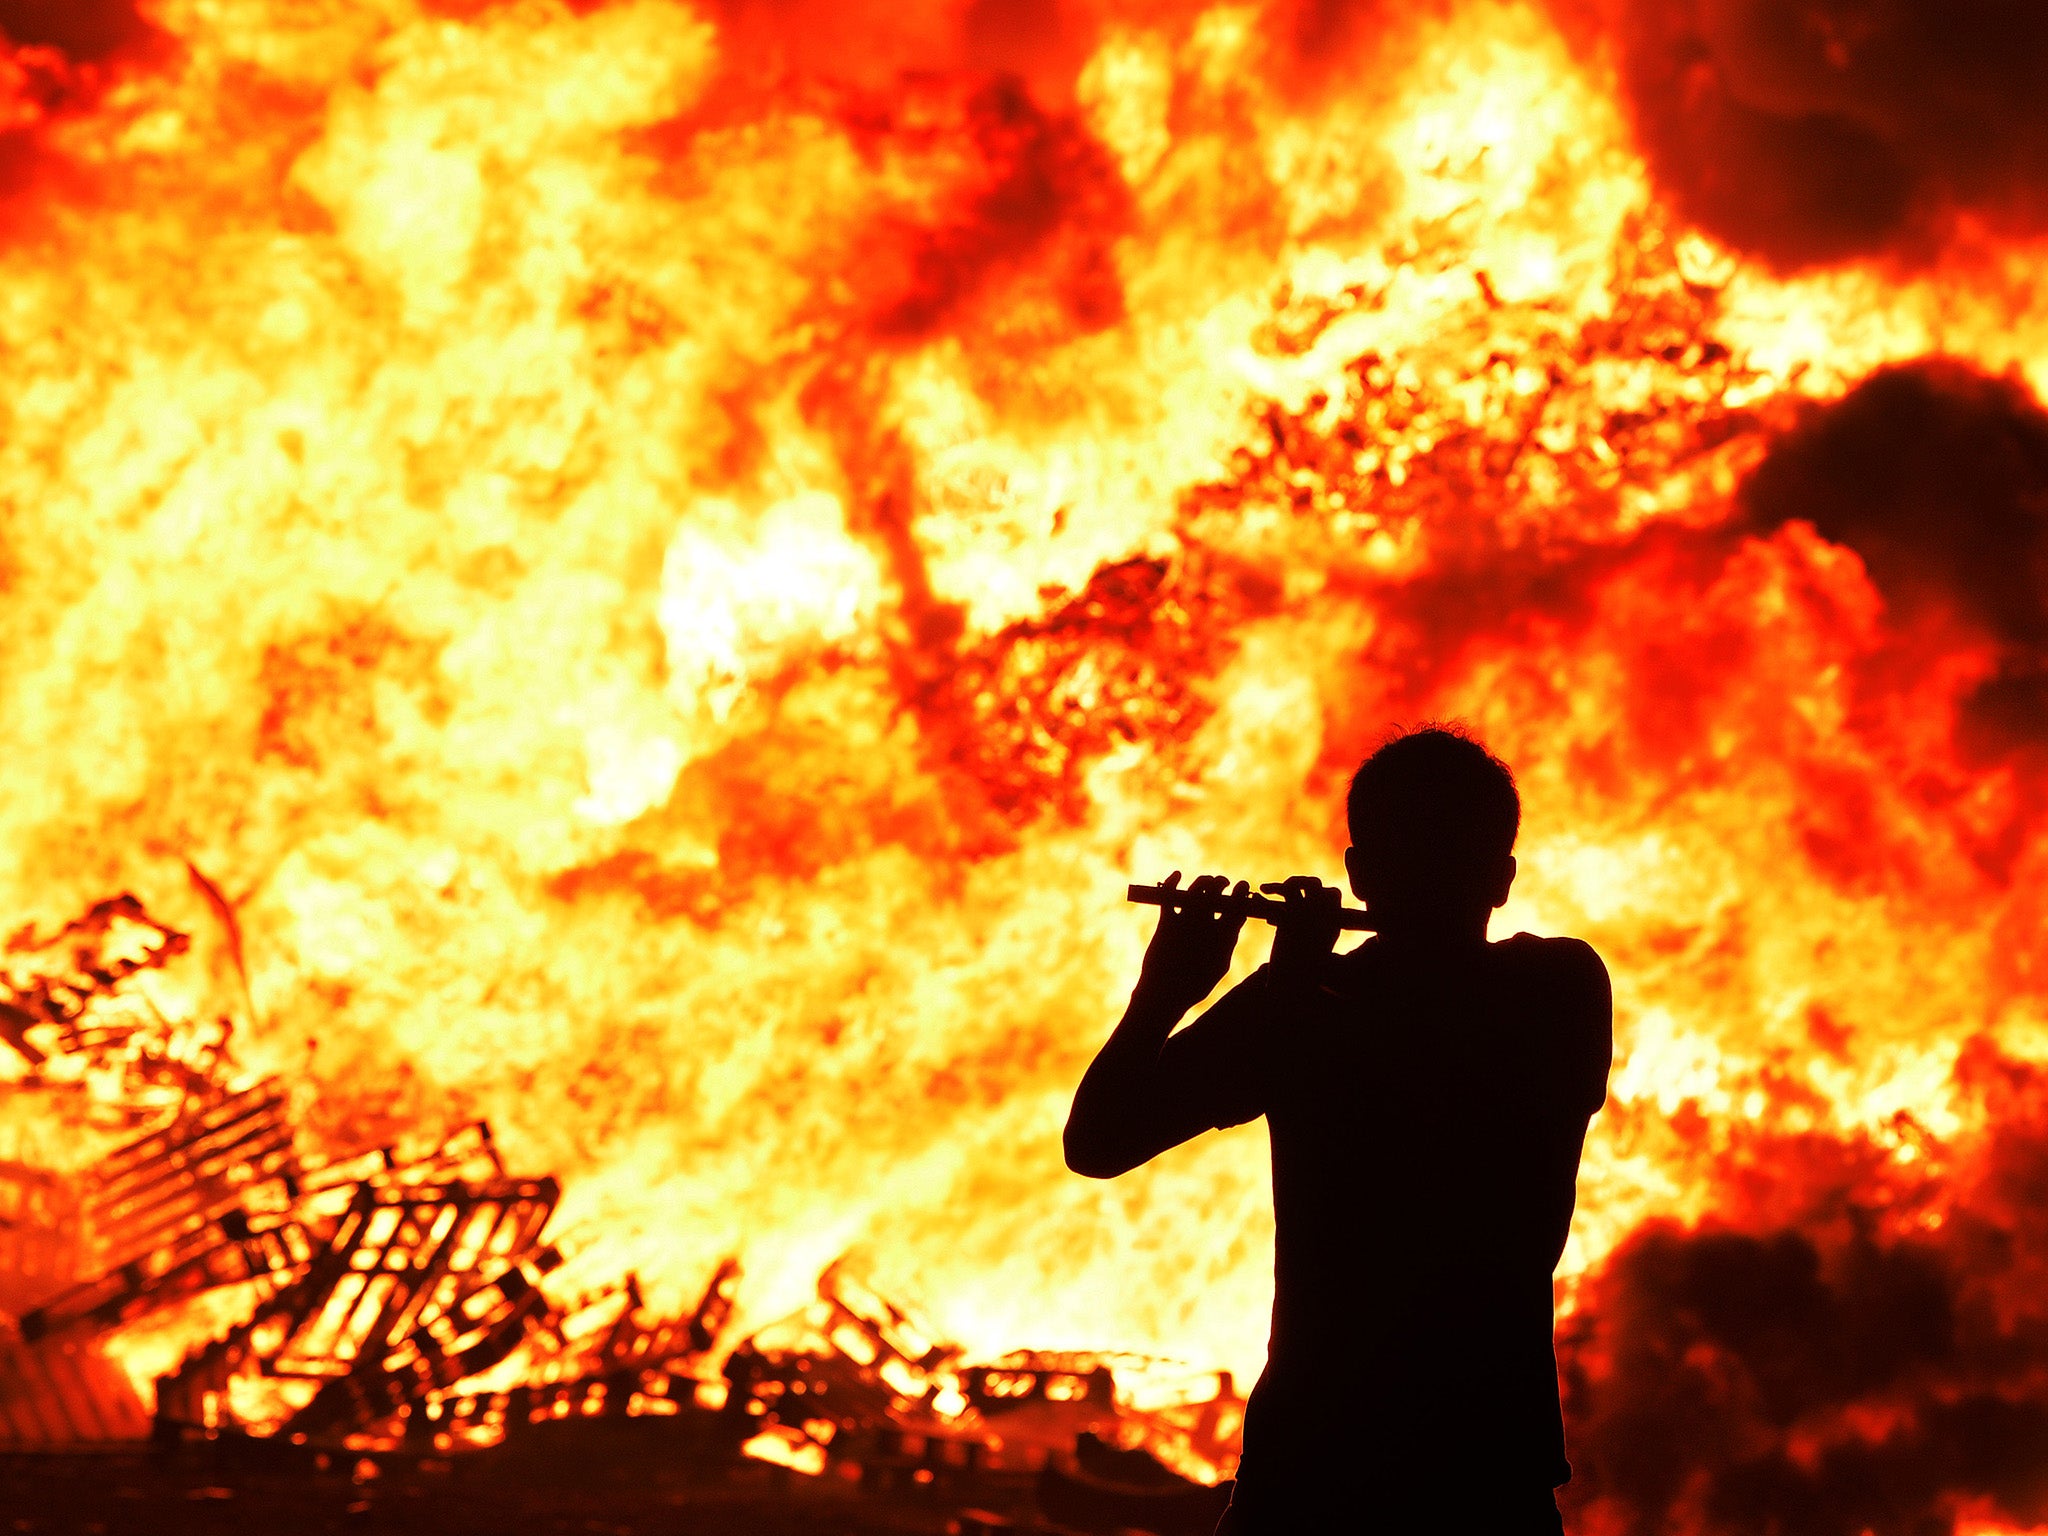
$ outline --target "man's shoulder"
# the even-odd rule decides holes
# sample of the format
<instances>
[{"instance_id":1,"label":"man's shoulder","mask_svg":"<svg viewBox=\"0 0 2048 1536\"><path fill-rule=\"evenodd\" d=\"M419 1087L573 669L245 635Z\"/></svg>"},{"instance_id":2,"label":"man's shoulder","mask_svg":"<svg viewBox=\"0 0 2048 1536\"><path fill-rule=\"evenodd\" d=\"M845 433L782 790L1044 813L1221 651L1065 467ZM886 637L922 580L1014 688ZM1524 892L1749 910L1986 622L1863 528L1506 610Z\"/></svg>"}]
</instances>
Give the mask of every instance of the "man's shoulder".
<instances>
[{"instance_id":1,"label":"man's shoulder","mask_svg":"<svg viewBox=\"0 0 2048 1536\"><path fill-rule=\"evenodd\" d=\"M1512 963L1558 969L1605 974L1605 966L1598 953L1587 941L1572 937L1546 937L1518 931L1512 936L1492 946L1495 952Z\"/></svg>"},{"instance_id":2,"label":"man's shoulder","mask_svg":"<svg viewBox=\"0 0 2048 1536\"><path fill-rule=\"evenodd\" d=\"M1583 996L1590 1000L1606 998L1610 986L1607 969L1597 951L1586 941L1571 937L1543 937L1520 931L1511 937L1487 946L1493 976L1506 979L1514 988ZM1375 945L1369 943L1349 952L1332 956L1326 973L1330 990L1343 996L1368 985L1380 958Z\"/></svg>"},{"instance_id":3,"label":"man's shoulder","mask_svg":"<svg viewBox=\"0 0 2048 1536\"><path fill-rule=\"evenodd\" d=\"M1604 1006L1612 988L1606 966L1596 950L1584 940L1568 937L1541 937L1523 931L1493 946L1494 952L1519 983L1596 1006Z\"/></svg>"},{"instance_id":4,"label":"man's shoulder","mask_svg":"<svg viewBox=\"0 0 2048 1536\"><path fill-rule=\"evenodd\" d=\"M1541 938L1521 932L1495 948L1513 957L1511 963L1525 968L1511 983L1536 1014L1551 1021L1545 1035L1561 1047L1560 1061L1571 1065L1578 1087L1572 1091L1571 1103L1590 1116L1605 1100L1607 1075L1612 1059L1612 990L1605 964L1591 945L1574 938Z\"/></svg>"},{"instance_id":5,"label":"man's shoulder","mask_svg":"<svg viewBox=\"0 0 2048 1536\"><path fill-rule=\"evenodd\" d=\"M1572 951L1594 952L1588 942L1579 938L1564 936L1541 936L1525 931L1518 931L1509 938L1497 942L1494 947L1498 949L1532 953L1561 953Z\"/></svg>"}]
</instances>

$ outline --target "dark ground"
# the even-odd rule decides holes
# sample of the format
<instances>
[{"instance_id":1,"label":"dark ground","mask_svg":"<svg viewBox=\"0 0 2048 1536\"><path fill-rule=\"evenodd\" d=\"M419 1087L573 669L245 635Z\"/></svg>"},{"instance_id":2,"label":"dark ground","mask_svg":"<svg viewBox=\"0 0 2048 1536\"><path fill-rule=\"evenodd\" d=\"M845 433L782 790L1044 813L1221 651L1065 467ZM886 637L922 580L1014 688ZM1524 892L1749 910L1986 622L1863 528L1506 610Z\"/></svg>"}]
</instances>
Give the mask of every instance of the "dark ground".
<instances>
[{"instance_id":1,"label":"dark ground","mask_svg":"<svg viewBox=\"0 0 2048 1536\"><path fill-rule=\"evenodd\" d=\"M357 1458L331 1459L328 1467L226 1467L186 1454L168 1458L136 1453L0 1458L0 1536L185 1536L189 1533L401 1533L405 1536L490 1536L531 1532L538 1536L909 1536L941 1536L962 1508L958 1490L913 1489L882 1495L831 1475L813 1480L759 1464L683 1476L654 1463L570 1468L517 1465L489 1452L451 1462L383 1462L376 1476L357 1481ZM1029 1490L1012 1488L1007 1503L1029 1523Z\"/></svg>"},{"instance_id":2,"label":"dark ground","mask_svg":"<svg viewBox=\"0 0 2048 1536\"><path fill-rule=\"evenodd\" d=\"M493 1449L455 1456L375 1455L230 1441L64 1455L0 1455L0 1536L263 1536L388 1533L400 1536L847 1536L1208 1536L1228 1491L1184 1484L1153 1464L1135 1483L1124 1477L1137 1453L1100 1451L1032 1472L956 1465L928 1456L917 1460L870 1446L866 1462L836 1461L818 1478L726 1455L711 1455L686 1420L626 1419L543 1425Z\"/></svg>"},{"instance_id":3,"label":"dark ground","mask_svg":"<svg viewBox=\"0 0 2048 1536\"><path fill-rule=\"evenodd\" d=\"M106 1458L107 1465L0 1469L0 1531L68 1536L184 1536L188 1533L413 1533L454 1536L531 1532L538 1536L936 1536L948 1530L951 1508L916 1508L842 1487L772 1486L766 1477L729 1486L680 1490L628 1483L583 1487L500 1485L464 1477L413 1478L388 1474L374 1486L357 1486L347 1475L242 1477L223 1483L197 1481L123 1458Z\"/></svg>"}]
</instances>

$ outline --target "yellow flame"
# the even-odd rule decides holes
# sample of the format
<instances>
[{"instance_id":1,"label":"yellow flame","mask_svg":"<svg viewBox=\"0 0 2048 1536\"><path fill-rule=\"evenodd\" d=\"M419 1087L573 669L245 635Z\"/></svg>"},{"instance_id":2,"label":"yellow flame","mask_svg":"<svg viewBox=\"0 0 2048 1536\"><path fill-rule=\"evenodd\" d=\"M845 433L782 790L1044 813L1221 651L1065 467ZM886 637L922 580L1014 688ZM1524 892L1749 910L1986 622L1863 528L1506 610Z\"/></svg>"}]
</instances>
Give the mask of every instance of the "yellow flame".
<instances>
[{"instance_id":1,"label":"yellow flame","mask_svg":"<svg viewBox=\"0 0 2048 1536\"><path fill-rule=\"evenodd\" d=\"M319 1083L327 1131L489 1114L514 1164L560 1171L577 1276L637 1268L672 1303L731 1248L747 1253L749 1320L787 1310L848 1246L917 1281L947 1331L973 1348L1132 1346L1256 1373L1263 1353L1271 1226L1258 1131L1216 1135L1106 1188L1066 1177L1057 1148L1068 1093L1119 1004L1145 936L1119 889L1170 868L1332 872L1339 836L1326 724L1349 699L1393 699L1354 660L1390 620L1359 587L1431 569L1437 547L1391 500L1446 441L1526 416L1533 445L1509 533L1613 542L1722 504L1756 444L1623 465L1612 417L1708 402L1706 365L1595 345L1590 329L1663 304L1674 336L1731 349L1721 406L1839 391L1877 365L1939 347L2048 385L2048 322L2035 253L2014 251L2010 283L1847 270L1783 281L1681 228L1655 202L1604 79L1527 7L1476 8L1425 26L1408 70L1314 108L1251 98L1252 13L1219 5L1186 32L1116 28L1078 76L1077 107L1127 185L1133 225L1113 246L1123 318L1082 335L967 319L919 343L867 337L855 277L874 209L917 206L916 177L813 101L661 137L702 93L720 54L715 29L670 3L501 7L455 22L400 4L160 6L185 62L132 83L66 141L133 194L47 208L47 231L0 252L12 388L0 479L10 509L0 896L26 915L131 884L176 916L188 854L240 901L263 1024L250 1049ZM1878 621L1855 561L1794 528L1749 548L1686 613L1651 589L1593 591L1586 637L1542 630L1447 677L1431 707L1468 716L1521 770L1529 807L1522 886L1503 923L1591 936L1615 967L1622 1036L1615 1105L1590 1149L1575 1269L1649 1213L1699 1214L1704 1196L1671 1113L1751 1114L1758 1065L1823 1007L1865 1045L1804 1069L1834 1125L1955 1127L1942 1042L1979 1027L2040 1041L2039 1001L1985 1010L1994 893L1953 837L1896 787L1881 813L1919 838L1935 908L1827 884L1803 861L1778 722L1850 776L1888 777L1842 730L1849 664ZM964 648L1057 612L1106 562L1201 555L1239 562L1272 592L1225 635L1179 741L1127 740L1084 763L1075 808L1013 823L985 806L910 697L949 682ZM1590 772L1634 705L1615 653L1652 630L1697 648L1766 637L1730 674L1676 812ZM1374 435L1349 461L1366 493L1303 477L1218 513L1201 506L1267 401L1333 421L1375 368ZM958 639L918 641L919 605L953 606ZM1111 698L1099 670L1073 684L1083 705Z\"/></svg>"}]
</instances>

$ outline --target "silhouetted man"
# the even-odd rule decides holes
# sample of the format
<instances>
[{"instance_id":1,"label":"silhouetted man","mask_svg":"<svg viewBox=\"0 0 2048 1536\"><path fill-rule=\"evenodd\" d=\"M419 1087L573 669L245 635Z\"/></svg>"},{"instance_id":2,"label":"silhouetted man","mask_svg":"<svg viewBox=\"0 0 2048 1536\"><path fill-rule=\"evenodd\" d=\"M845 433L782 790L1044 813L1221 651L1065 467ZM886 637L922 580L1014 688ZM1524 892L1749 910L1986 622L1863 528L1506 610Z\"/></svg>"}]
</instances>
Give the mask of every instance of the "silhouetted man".
<instances>
[{"instance_id":1,"label":"silhouetted man","mask_svg":"<svg viewBox=\"0 0 2048 1536\"><path fill-rule=\"evenodd\" d=\"M1586 1124L1604 1100L1611 1047L1609 979L1598 955L1582 941L1520 935L1490 944L1487 924L1513 882L1520 803L1509 769L1460 732L1432 727L1391 740L1360 767L1348 796L1350 886L1378 922L1378 935L1348 954L1333 954L1341 893L1305 876L1276 887L1292 910L1279 924L1270 961L1179 1034L1174 1027L1225 976L1242 919L1164 911L1124 1018L1085 1074L1065 1133L1068 1166L1089 1177L1112 1178L1207 1130L1267 1117L1272 1150L1276 1231L1275 1297L1267 1367L1249 1401L1240 1479L1220 1531L1240 1536L1338 1531L1528 1533L1561 1531L1552 1488L1568 1479L1552 1340L1552 1275L1567 1236ZM1223 891L1222 877L1202 877L1192 889Z\"/></svg>"}]
</instances>

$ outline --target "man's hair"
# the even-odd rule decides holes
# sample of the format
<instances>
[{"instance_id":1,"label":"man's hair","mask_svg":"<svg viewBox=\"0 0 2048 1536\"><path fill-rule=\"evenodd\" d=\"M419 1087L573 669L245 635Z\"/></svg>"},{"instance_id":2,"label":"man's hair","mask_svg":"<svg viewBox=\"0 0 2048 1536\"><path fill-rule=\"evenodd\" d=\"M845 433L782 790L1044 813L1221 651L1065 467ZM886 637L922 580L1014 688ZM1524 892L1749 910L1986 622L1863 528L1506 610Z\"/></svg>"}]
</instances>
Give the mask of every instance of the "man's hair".
<instances>
[{"instance_id":1,"label":"man's hair","mask_svg":"<svg viewBox=\"0 0 2048 1536\"><path fill-rule=\"evenodd\" d=\"M1520 802L1512 771L1459 725L1434 723L1395 736L1370 755L1352 778L1347 799L1347 817L1353 843L1370 855L1389 857L1412 867L1425 862L1454 877L1487 874L1512 852L1519 828Z\"/></svg>"}]
</instances>

